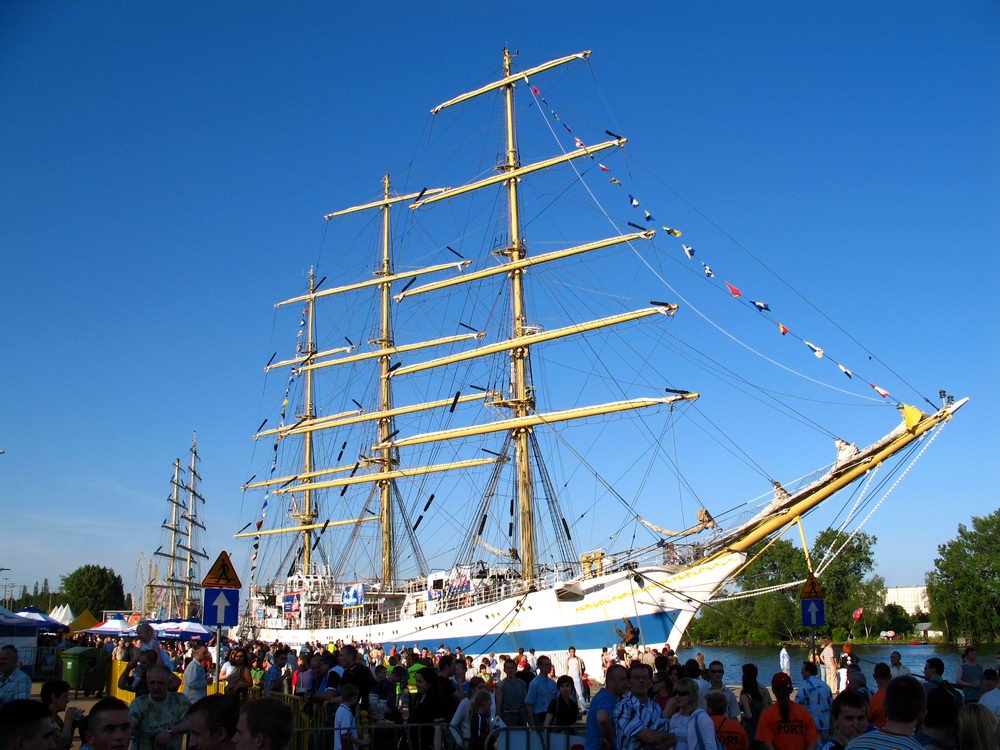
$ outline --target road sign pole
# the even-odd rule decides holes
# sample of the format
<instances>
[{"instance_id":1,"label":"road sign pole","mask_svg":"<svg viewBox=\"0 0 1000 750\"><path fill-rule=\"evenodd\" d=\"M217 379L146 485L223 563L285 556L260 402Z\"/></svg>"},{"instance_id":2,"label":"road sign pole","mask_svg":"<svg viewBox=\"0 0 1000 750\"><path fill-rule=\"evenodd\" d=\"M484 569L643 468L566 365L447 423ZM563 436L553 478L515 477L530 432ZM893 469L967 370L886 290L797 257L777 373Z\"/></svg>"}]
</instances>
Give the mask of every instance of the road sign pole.
<instances>
[{"instance_id":1,"label":"road sign pole","mask_svg":"<svg viewBox=\"0 0 1000 750\"><path fill-rule=\"evenodd\" d=\"M217 633L216 637L217 643L217 656L215 670L216 694L220 693L221 660L222 656L222 629L221 626L217 628Z\"/></svg>"}]
</instances>

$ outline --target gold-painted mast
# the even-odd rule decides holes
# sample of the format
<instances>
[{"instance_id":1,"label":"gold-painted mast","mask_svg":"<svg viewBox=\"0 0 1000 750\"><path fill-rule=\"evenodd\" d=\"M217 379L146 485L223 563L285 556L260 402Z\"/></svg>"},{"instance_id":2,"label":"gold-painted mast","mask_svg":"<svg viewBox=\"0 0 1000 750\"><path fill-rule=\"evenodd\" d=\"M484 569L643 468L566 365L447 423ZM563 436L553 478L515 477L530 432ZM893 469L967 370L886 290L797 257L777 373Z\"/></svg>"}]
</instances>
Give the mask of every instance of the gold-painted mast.
<instances>
[{"instance_id":1,"label":"gold-painted mast","mask_svg":"<svg viewBox=\"0 0 1000 750\"><path fill-rule=\"evenodd\" d=\"M303 458L303 468L300 487L302 492L300 512L294 515L302 527L303 550L302 555L302 574L307 575L312 574L312 546L314 529L313 525L317 517L313 501L313 490L311 486L314 469L314 449L312 433L304 435ZM314 356L317 351L315 335L315 298L316 288L315 271L311 268L309 274L309 294L307 298L307 330L305 354L306 358ZM303 414L299 415L302 420L315 419L314 406L313 374L311 370L305 370L304 395L305 406Z\"/></svg>"},{"instance_id":2,"label":"gold-painted mast","mask_svg":"<svg viewBox=\"0 0 1000 750\"><path fill-rule=\"evenodd\" d=\"M522 580L529 582L535 578L536 556L532 471L529 436L531 426L512 429L514 446L516 481L519 512L519 553L522 569ZM503 51L503 71L508 80L503 84L506 118L506 161L503 168L509 177L507 182L510 237L509 260L516 263L524 258L526 253L521 234L518 198L518 177L515 173L519 163L514 114L514 82L511 78L511 58L509 48ZM529 345L510 351L511 369L510 398L509 405L515 418L527 417L533 413L535 405L534 389L529 390L528 373ZM528 330L523 281L523 269L514 269L510 275L512 310L512 338L525 336Z\"/></svg>"},{"instance_id":3,"label":"gold-painted mast","mask_svg":"<svg viewBox=\"0 0 1000 750\"><path fill-rule=\"evenodd\" d=\"M191 454L188 471L188 506L182 518L187 521L187 536L186 545L181 545L186 552L186 562L184 580L184 594L183 617L188 618L193 616L192 605L198 597L192 597L192 589L200 589L200 584L194 576L197 558L205 558L205 554L194 547L196 528L205 529L204 525L198 520L197 507L197 502L205 499L197 492L197 482L201 478L197 470L197 464L200 458L197 449L197 439L196 434L192 436Z\"/></svg>"},{"instance_id":4,"label":"gold-painted mast","mask_svg":"<svg viewBox=\"0 0 1000 750\"><path fill-rule=\"evenodd\" d=\"M394 346L391 323L391 283L388 279L392 277L390 221L390 177L386 173L383 178L383 204L380 208L382 215L382 253L381 264L378 274L381 280L380 289L381 327L379 339L370 343L378 344L382 352L379 358L379 388L378 411L385 415L378 419L378 443L386 443L393 431L393 417L388 413L392 406L390 371L392 353ZM383 477L378 483L379 495L379 521L381 529L381 582L384 587L390 588L395 578L395 570L393 550L393 480ZM379 451L378 461L382 474L390 471L395 467L393 447L387 445Z\"/></svg>"},{"instance_id":5,"label":"gold-painted mast","mask_svg":"<svg viewBox=\"0 0 1000 750\"><path fill-rule=\"evenodd\" d=\"M174 460L174 469L171 483L172 487L169 501L171 505L170 524L165 526L169 531L169 553L157 551L155 555L168 558L167 573L165 580L166 585L167 601L166 613L168 618L179 614L176 605L176 562L182 559L177 554L177 535L180 530L178 519L180 504L180 458Z\"/></svg>"}]
</instances>

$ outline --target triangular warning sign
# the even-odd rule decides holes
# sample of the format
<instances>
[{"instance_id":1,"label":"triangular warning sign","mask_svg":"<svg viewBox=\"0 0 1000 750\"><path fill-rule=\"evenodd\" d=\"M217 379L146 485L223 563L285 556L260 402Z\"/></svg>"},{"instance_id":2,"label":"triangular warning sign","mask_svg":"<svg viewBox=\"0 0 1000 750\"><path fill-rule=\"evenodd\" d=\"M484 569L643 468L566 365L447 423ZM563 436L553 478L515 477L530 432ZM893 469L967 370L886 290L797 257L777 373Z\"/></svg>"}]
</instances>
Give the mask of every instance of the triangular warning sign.
<instances>
[{"instance_id":1,"label":"triangular warning sign","mask_svg":"<svg viewBox=\"0 0 1000 750\"><path fill-rule=\"evenodd\" d=\"M202 587L215 588L222 588L241 589L242 585L236 573L235 569L227 552L223 551L213 564L202 582Z\"/></svg>"},{"instance_id":2,"label":"triangular warning sign","mask_svg":"<svg viewBox=\"0 0 1000 750\"><path fill-rule=\"evenodd\" d=\"M821 587L813 574L810 573L800 593L800 599L825 599L825 593Z\"/></svg>"}]
</instances>

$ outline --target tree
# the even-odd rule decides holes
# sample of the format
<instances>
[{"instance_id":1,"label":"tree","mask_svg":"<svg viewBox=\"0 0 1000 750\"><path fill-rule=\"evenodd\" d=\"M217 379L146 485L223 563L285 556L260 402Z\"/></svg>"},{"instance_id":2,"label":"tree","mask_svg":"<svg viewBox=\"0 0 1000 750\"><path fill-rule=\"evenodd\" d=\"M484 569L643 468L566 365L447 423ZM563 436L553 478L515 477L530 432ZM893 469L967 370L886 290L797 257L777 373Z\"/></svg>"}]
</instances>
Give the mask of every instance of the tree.
<instances>
[{"instance_id":1,"label":"tree","mask_svg":"<svg viewBox=\"0 0 1000 750\"><path fill-rule=\"evenodd\" d=\"M884 606L886 589L883 577L875 575L860 583L851 593L849 600L852 613L858 609L862 610L861 618L856 622L864 629L866 639L870 638L872 629L878 630L881 623Z\"/></svg>"},{"instance_id":2,"label":"tree","mask_svg":"<svg viewBox=\"0 0 1000 750\"><path fill-rule=\"evenodd\" d=\"M850 631L855 624L851 616L856 608L865 605L861 602L868 599L864 593L864 580L874 572L873 548L877 540L875 536L861 531L848 542L849 534L828 529L819 533L813 545L812 556L817 565L829 553L837 552L837 556L818 578L826 594L826 620L830 627L842 627ZM878 604L879 609L884 601L884 582L881 600Z\"/></svg>"},{"instance_id":3,"label":"tree","mask_svg":"<svg viewBox=\"0 0 1000 750\"><path fill-rule=\"evenodd\" d=\"M972 529L961 523L955 538L939 546L934 569L926 578L932 621L938 629L943 630L950 641L961 635L977 640L994 642L1000 638L1000 548L996 545L1000 535L1000 508L985 516L972 518Z\"/></svg>"},{"instance_id":4,"label":"tree","mask_svg":"<svg viewBox=\"0 0 1000 750\"><path fill-rule=\"evenodd\" d=\"M894 603L889 603L883 609L880 621L880 630L891 631L901 634L909 632L913 630L913 621L904 608L899 605Z\"/></svg>"},{"instance_id":5,"label":"tree","mask_svg":"<svg viewBox=\"0 0 1000 750\"><path fill-rule=\"evenodd\" d=\"M125 599L122 578L114 573L112 569L89 564L78 568L68 575L62 578L62 593L74 612L81 613L86 609L98 616L102 610L119 610L125 608Z\"/></svg>"}]
</instances>

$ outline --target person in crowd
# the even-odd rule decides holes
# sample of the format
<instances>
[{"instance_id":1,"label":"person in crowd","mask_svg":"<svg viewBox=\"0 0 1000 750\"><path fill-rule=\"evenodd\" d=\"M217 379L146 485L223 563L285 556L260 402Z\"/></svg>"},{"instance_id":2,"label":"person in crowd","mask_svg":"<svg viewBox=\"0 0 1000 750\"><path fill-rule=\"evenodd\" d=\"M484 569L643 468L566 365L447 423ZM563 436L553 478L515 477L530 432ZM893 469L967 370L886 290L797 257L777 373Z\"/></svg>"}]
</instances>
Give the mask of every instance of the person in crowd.
<instances>
[{"instance_id":1,"label":"person in crowd","mask_svg":"<svg viewBox=\"0 0 1000 750\"><path fill-rule=\"evenodd\" d=\"M41 703L50 711L52 718L59 730L58 746L60 750L67 750L72 745L74 738L74 730L80 723L84 715L82 709L68 706L70 687L68 683L62 680L50 680L43 683L40 692ZM61 712L65 712L65 718L59 716Z\"/></svg>"},{"instance_id":2,"label":"person in crowd","mask_svg":"<svg viewBox=\"0 0 1000 750\"><path fill-rule=\"evenodd\" d=\"M820 655L822 664L824 666L826 682L830 688L833 695L838 694L838 686L837 677L838 665L835 653L834 645L832 639L826 638Z\"/></svg>"},{"instance_id":3,"label":"person in crowd","mask_svg":"<svg viewBox=\"0 0 1000 750\"><path fill-rule=\"evenodd\" d=\"M264 668L263 661L258 655L254 655L249 658L250 666L250 673L253 687L260 688L262 684L264 673Z\"/></svg>"},{"instance_id":4,"label":"person in crowd","mask_svg":"<svg viewBox=\"0 0 1000 750\"><path fill-rule=\"evenodd\" d=\"M333 750L354 750L354 748L364 747L369 744L369 738L360 738L358 732L355 712L359 703L359 694L357 686L352 683L343 683L341 690L341 702L336 711L334 723L334 737Z\"/></svg>"},{"instance_id":5,"label":"person in crowd","mask_svg":"<svg viewBox=\"0 0 1000 750\"><path fill-rule=\"evenodd\" d=\"M613 713L616 705L628 690L628 681L626 669L618 664L613 664L607 670L604 687L593 696L587 716L584 744L584 750L598 750L615 747L615 726Z\"/></svg>"},{"instance_id":6,"label":"person in crowd","mask_svg":"<svg viewBox=\"0 0 1000 750\"><path fill-rule=\"evenodd\" d=\"M701 677L701 671L700 667L695 659L688 659L683 666L683 676L687 679L693 680L697 685L699 690L698 703L698 708L704 709L704 696L710 688L710 684Z\"/></svg>"},{"instance_id":7,"label":"person in crowd","mask_svg":"<svg viewBox=\"0 0 1000 750\"><path fill-rule=\"evenodd\" d=\"M151 624L147 622L140 622L136 628L136 634L140 643L139 650L143 652L151 652L156 656L156 660L164 666L168 671L173 672L175 666L173 660L169 654L162 646L160 642L156 637L155 631Z\"/></svg>"},{"instance_id":8,"label":"person in crowd","mask_svg":"<svg viewBox=\"0 0 1000 750\"><path fill-rule=\"evenodd\" d=\"M602 647L601 658L602 678L606 678L607 669L613 664L615 663L615 658L609 651L608 647Z\"/></svg>"},{"instance_id":9,"label":"person in crowd","mask_svg":"<svg viewBox=\"0 0 1000 750\"><path fill-rule=\"evenodd\" d=\"M791 676L791 662L789 653L785 645L783 643L779 655L779 666L780 670Z\"/></svg>"},{"instance_id":10,"label":"person in crowd","mask_svg":"<svg viewBox=\"0 0 1000 750\"><path fill-rule=\"evenodd\" d=\"M497 714L507 726L520 727L528 725L528 708L525 702L528 688L523 681L516 678L516 663L513 659L509 659L504 662L504 669L505 677L498 687L496 694Z\"/></svg>"},{"instance_id":11,"label":"person in crowd","mask_svg":"<svg viewBox=\"0 0 1000 750\"><path fill-rule=\"evenodd\" d=\"M52 720L50 710L40 702L19 698L6 702L0 710L0 750L58 750L59 732L56 725Z\"/></svg>"},{"instance_id":12,"label":"person in crowd","mask_svg":"<svg viewBox=\"0 0 1000 750\"><path fill-rule=\"evenodd\" d=\"M19 669L19 660L17 650L15 646L8 644L0 647L0 706L15 700L26 700L31 698L31 679L26 673Z\"/></svg>"},{"instance_id":13,"label":"person in crowd","mask_svg":"<svg viewBox=\"0 0 1000 750\"><path fill-rule=\"evenodd\" d=\"M890 655L890 667L891 677L903 676L911 674L910 670L901 662L901 655L899 651L893 651Z\"/></svg>"},{"instance_id":14,"label":"person in crowd","mask_svg":"<svg viewBox=\"0 0 1000 750\"><path fill-rule=\"evenodd\" d=\"M309 665L309 658L303 655L298 657L296 669L292 672L292 693L298 696L306 696L310 691L312 674Z\"/></svg>"},{"instance_id":15,"label":"person in crowd","mask_svg":"<svg viewBox=\"0 0 1000 750\"><path fill-rule=\"evenodd\" d=\"M450 721L451 729L456 741L468 743L472 737L472 725L475 714L474 706L477 694L488 693L484 679L474 675L469 682L469 694L462 699Z\"/></svg>"},{"instance_id":16,"label":"person in crowd","mask_svg":"<svg viewBox=\"0 0 1000 750\"><path fill-rule=\"evenodd\" d=\"M216 695L202 697L189 708L187 716L188 740L188 750L233 750L233 742L239 718L239 706L236 701L223 695Z\"/></svg>"},{"instance_id":17,"label":"person in crowd","mask_svg":"<svg viewBox=\"0 0 1000 750\"><path fill-rule=\"evenodd\" d=\"M131 746L132 728L129 706L119 699L108 697L100 700L91 708L85 721L84 739L85 745L95 750L126 750Z\"/></svg>"},{"instance_id":18,"label":"person in crowd","mask_svg":"<svg viewBox=\"0 0 1000 750\"><path fill-rule=\"evenodd\" d=\"M548 728L567 729L575 725L579 717L579 706L576 702L572 680L568 675L561 675L555 683L557 688L557 696L551 700L547 708L543 722L544 726Z\"/></svg>"},{"instance_id":19,"label":"person in crowd","mask_svg":"<svg viewBox=\"0 0 1000 750\"><path fill-rule=\"evenodd\" d=\"M559 695L557 684L550 676L552 668L551 662L547 656L543 655L536 660L537 669L538 673L528 686L525 702L528 707L528 718L529 726L541 726L545 723L546 714L550 705ZM572 678L568 678L571 685L572 685Z\"/></svg>"},{"instance_id":20,"label":"person in crowd","mask_svg":"<svg viewBox=\"0 0 1000 750\"><path fill-rule=\"evenodd\" d=\"M706 711L711 718L715 729L715 735L720 746L726 750L749 750L749 740L745 731L735 719L727 715L729 707L729 697L723 692L713 689L706 696Z\"/></svg>"},{"instance_id":21,"label":"person in crowd","mask_svg":"<svg viewBox=\"0 0 1000 750\"><path fill-rule=\"evenodd\" d=\"M857 692L845 691L834 699L831 709L830 739L822 746L822 750L843 750L850 741L866 731L868 727L867 711L868 705L864 697Z\"/></svg>"},{"instance_id":22,"label":"person in crowd","mask_svg":"<svg viewBox=\"0 0 1000 750\"><path fill-rule=\"evenodd\" d=\"M583 660L577 656L575 646L570 646L567 653L566 664L566 672L573 680L575 690L578 703L583 711L587 711L587 705L582 682L583 676L586 672L586 666Z\"/></svg>"},{"instance_id":23,"label":"person in crowd","mask_svg":"<svg viewBox=\"0 0 1000 750\"><path fill-rule=\"evenodd\" d=\"M697 706L701 696L699 685L694 679L685 677L675 683L672 697L663 714L668 718L668 731L673 735L677 750L699 750L716 747L716 741L713 722L707 712Z\"/></svg>"},{"instance_id":24,"label":"person in crowd","mask_svg":"<svg viewBox=\"0 0 1000 750\"><path fill-rule=\"evenodd\" d=\"M467 745L470 750L485 750L487 738L491 730L490 712L491 700L490 693L484 689L476 694L472 704L473 713L470 723L470 736Z\"/></svg>"},{"instance_id":25,"label":"person in crowd","mask_svg":"<svg viewBox=\"0 0 1000 750\"><path fill-rule=\"evenodd\" d=\"M743 664L742 673L741 691L739 701L741 711L740 720L742 726L747 734L749 742L752 748L758 748L759 744L756 739L756 731L760 717L765 708L771 704L771 695L758 681L758 668L753 663Z\"/></svg>"},{"instance_id":26,"label":"person in crowd","mask_svg":"<svg viewBox=\"0 0 1000 750\"><path fill-rule=\"evenodd\" d=\"M973 703L978 701L982 693L983 666L977 663L976 649L972 646L968 646L963 650L962 660L957 669L955 683L962 691L964 703Z\"/></svg>"},{"instance_id":27,"label":"person in crowd","mask_svg":"<svg viewBox=\"0 0 1000 750\"><path fill-rule=\"evenodd\" d=\"M958 711L957 724L957 744L958 750L997 750L997 740L998 720L988 709L974 702L969 702Z\"/></svg>"},{"instance_id":28,"label":"person in crowd","mask_svg":"<svg viewBox=\"0 0 1000 750\"><path fill-rule=\"evenodd\" d=\"M288 705L276 698L264 698L248 702L241 710L234 739L234 750L285 750L291 742L293 727L293 713Z\"/></svg>"},{"instance_id":29,"label":"person in crowd","mask_svg":"<svg viewBox=\"0 0 1000 750\"><path fill-rule=\"evenodd\" d=\"M844 643L837 667L837 692L847 689L847 675L850 668L858 665L857 656L853 652L853 645L850 643Z\"/></svg>"},{"instance_id":30,"label":"person in crowd","mask_svg":"<svg viewBox=\"0 0 1000 750\"><path fill-rule=\"evenodd\" d=\"M129 712L132 723L134 741L134 750L161 750L166 747L176 750L180 750L181 746L182 733L186 728L186 719L190 703L182 694L168 691L171 672L161 664L154 664L147 673L148 693L136 697L129 706Z\"/></svg>"},{"instance_id":31,"label":"person in crowd","mask_svg":"<svg viewBox=\"0 0 1000 750\"><path fill-rule=\"evenodd\" d=\"M441 697L441 690L437 672L431 667L421 667L415 676L417 696L410 710L408 724L415 725L410 732L410 747L440 750L442 741L440 726L430 726L435 723L446 721L452 717L446 715ZM523 688L523 683L518 680L510 680L519 685ZM511 668L515 667L511 662Z\"/></svg>"},{"instance_id":32,"label":"person in crowd","mask_svg":"<svg viewBox=\"0 0 1000 750\"><path fill-rule=\"evenodd\" d=\"M879 662L874 666L873 674L877 687L876 691L869 700L868 717L873 725L880 728L885 725L886 717L884 705L885 694L888 683L892 678L891 667L883 662Z\"/></svg>"},{"instance_id":33,"label":"person in crowd","mask_svg":"<svg viewBox=\"0 0 1000 750\"><path fill-rule=\"evenodd\" d=\"M374 678L370 669L359 662L357 647L346 643L341 649L339 657L340 665L343 669L342 684L352 684L357 687L359 695L359 703L361 710L368 711L368 699L375 682Z\"/></svg>"},{"instance_id":34,"label":"person in crowd","mask_svg":"<svg viewBox=\"0 0 1000 750\"><path fill-rule=\"evenodd\" d=\"M796 703L805 707L810 713L821 736L825 736L829 732L831 711L833 696L828 686L819 679L817 667L815 663L808 661L803 663L801 674L803 681L799 688L796 698Z\"/></svg>"},{"instance_id":35,"label":"person in crowd","mask_svg":"<svg viewBox=\"0 0 1000 750\"><path fill-rule=\"evenodd\" d=\"M231 669L227 677L223 678L225 682L225 694L241 700L253 685L253 678L245 649L237 648L231 651L229 655L229 661Z\"/></svg>"},{"instance_id":36,"label":"person in crowd","mask_svg":"<svg viewBox=\"0 0 1000 750\"><path fill-rule=\"evenodd\" d=\"M290 688L292 673L286 671L288 651L280 648L272 654L272 660L271 664L264 674L261 683L263 696L268 697L273 693L287 693Z\"/></svg>"},{"instance_id":37,"label":"person in crowd","mask_svg":"<svg viewBox=\"0 0 1000 750\"><path fill-rule=\"evenodd\" d=\"M819 737L819 733L811 714L805 707L791 701L792 685L791 678L783 672L777 672L772 678L771 687L777 701L762 712L757 728L756 737L768 750L815 750Z\"/></svg>"},{"instance_id":38,"label":"person in crowd","mask_svg":"<svg viewBox=\"0 0 1000 750\"><path fill-rule=\"evenodd\" d=\"M706 664L704 654L701 652L697 652L695 656L695 661L697 662L699 670L699 676L707 681L708 674L708 670Z\"/></svg>"},{"instance_id":39,"label":"person in crowd","mask_svg":"<svg viewBox=\"0 0 1000 750\"><path fill-rule=\"evenodd\" d=\"M651 687L651 698L664 710L671 697L673 689L673 683L668 681L668 679L664 673L654 672Z\"/></svg>"},{"instance_id":40,"label":"person in crowd","mask_svg":"<svg viewBox=\"0 0 1000 750\"><path fill-rule=\"evenodd\" d=\"M870 700L874 693L868 688L867 679L859 666L855 666L848 669L846 689L860 693Z\"/></svg>"},{"instance_id":41,"label":"person in crowd","mask_svg":"<svg viewBox=\"0 0 1000 750\"><path fill-rule=\"evenodd\" d=\"M915 736L919 744L927 750L953 750L955 745L955 735L957 730L958 704L949 690L939 688L929 691L926 696L925 713L917 730Z\"/></svg>"},{"instance_id":42,"label":"person in crowd","mask_svg":"<svg viewBox=\"0 0 1000 750\"><path fill-rule=\"evenodd\" d=\"M203 645L199 645L194 648L192 656L183 673L183 693L190 703L194 703L207 696L208 675L202 664L208 654L208 648Z\"/></svg>"},{"instance_id":43,"label":"person in crowd","mask_svg":"<svg viewBox=\"0 0 1000 750\"><path fill-rule=\"evenodd\" d=\"M917 680L911 676L903 676L892 679L887 686L885 704L887 719L884 727L858 736L848 743L845 750L922 750L922 746L913 736L915 727L924 715L926 698L923 688Z\"/></svg>"},{"instance_id":44,"label":"person in crowd","mask_svg":"<svg viewBox=\"0 0 1000 750\"><path fill-rule=\"evenodd\" d=\"M980 699L979 703L984 706L1000 720L1000 688L997 670L990 668L983 671L983 684L984 692Z\"/></svg>"},{"instance_id":45,"label":"person in crowd","mask_svg":"<svg viewBox=\"0 0 1000 750\"><path fill-rule=\"evenodd\" d=\"M669 726L662 709L648 696L652 677L652 670L646 665L637 660L632 662L627 672L629 691L614 707L613 712L617 750L642 750L648 747L665 747L670 737Z\"/></svg>"},{"instance_id":46,"label":"person in crowd","mask_svg":"<svg viewBox=\"0 0 1000 750\"><path fill-rule=\"evenodd\" d=\"M936 689L941 689L947 691L953 698L957 706L961 706L963 702L963 696L956 688L943 679L944 665L942 659L933 656L926 661L924 669L924 676L925 680L923 686L926 692Z\"/></svg>"},{"instance_id":47,"label":"person in crowd","mask_svg":"<svg viewBox=\"0 0 1000 750\"><path fill-rule=\"evenodd\" d=\"M724 666L721 661L713 660L708 667L710 690L722 693L727 698L727 707L725 712L725 716L731 719L738 719L740 715L740 710L738 701L734 692L724 684Z\"/></svg>"},{"instance_id":48,"label":"person in crowd","mask_svg":"<svg viewBox=\"0 0 1000 750\"><path fill-rule=\"evenodd\" d=\"M454 714L461 699L458 695L458 689L454 681L454 656L445 652L438 660L437 674L440 685L440 698L442 702L442 709L445 716L450 718Z\"/></svg>"}]
</instances>

